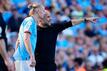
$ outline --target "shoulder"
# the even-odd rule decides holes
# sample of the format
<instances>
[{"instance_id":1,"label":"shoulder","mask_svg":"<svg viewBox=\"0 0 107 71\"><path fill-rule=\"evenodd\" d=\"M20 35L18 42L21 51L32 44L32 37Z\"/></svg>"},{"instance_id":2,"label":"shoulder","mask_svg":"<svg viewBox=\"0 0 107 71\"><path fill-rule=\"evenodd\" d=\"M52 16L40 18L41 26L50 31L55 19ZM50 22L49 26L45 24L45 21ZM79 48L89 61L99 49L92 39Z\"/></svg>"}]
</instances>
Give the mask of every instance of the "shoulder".
<instances>
[{"instance_id":1,"label":"shoulder","mask_svg":"<svg viewBox=\"0 0 107 71\"><path fill-rule=\"evenodd\" d=\"M23 20L26 21L33 21L33 18L31 17L27 17Z\"/></svg>"},{"instance_id":2,"label":"shoulder","mask_svg":"<svg viewBox=\"0 0 107 71\"><path fill-rule=\"evenodd\" d=\"M32 17L28 17L24 19L23 24L25 25L26 24L30 24L30 26L33 22L33 18Z\"/></svg>"}]
</instances>

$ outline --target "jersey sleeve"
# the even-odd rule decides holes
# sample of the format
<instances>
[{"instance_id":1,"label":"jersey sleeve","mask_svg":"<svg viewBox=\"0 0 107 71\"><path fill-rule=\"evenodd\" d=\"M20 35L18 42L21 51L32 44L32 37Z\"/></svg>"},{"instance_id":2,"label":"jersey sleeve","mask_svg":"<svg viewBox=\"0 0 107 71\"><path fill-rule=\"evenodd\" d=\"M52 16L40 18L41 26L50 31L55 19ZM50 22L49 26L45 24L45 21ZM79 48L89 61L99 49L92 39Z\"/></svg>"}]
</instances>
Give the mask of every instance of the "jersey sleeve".
<instances>
[{"instance_id":1,"label":"jersey sleeve","mask_svg":"<svg viewBox=\"0 0 107 71\"><path fill-rule=\"evenodd\" d=\"M69 22L59 22L54 24L55 29L60 32L66 29L67 28L72 27L73 26L71 21L67 21Z\"/></svg>"},{"instance_id":2,"label":"jersey sleeve","mask_svg":"<svg viewBox=\"0 0 107 71\"><path fill-rule=\"evenodd\" d=\"M5 32L5 26L6 24L3 18L1 12L0 15L0 39L5 38L6 38L5 35L6 37Z\"/></svg>"},{"instance_id":3,"label":"jersey sleeve","mask_svg":"<svg viewBox=\"0 0 107 71\"><path fill-rule=\"evenodd\" d=\"M32 34L32 28L33 24L32 21L27 21L25 25L24 26L24 33L28 33Z\"/></svg>"}]
</instances>

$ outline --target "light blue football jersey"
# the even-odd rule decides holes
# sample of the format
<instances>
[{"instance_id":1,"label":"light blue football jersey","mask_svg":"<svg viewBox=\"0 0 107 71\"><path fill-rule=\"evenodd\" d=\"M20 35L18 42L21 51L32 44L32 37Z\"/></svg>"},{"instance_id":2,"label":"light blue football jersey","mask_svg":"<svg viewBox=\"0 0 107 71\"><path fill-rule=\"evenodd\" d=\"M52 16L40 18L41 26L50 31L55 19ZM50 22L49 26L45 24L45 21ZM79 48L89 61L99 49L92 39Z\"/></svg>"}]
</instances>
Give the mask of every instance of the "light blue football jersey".
<instances>
[{"instance_id":1,"label":"light blue football jersey","mask_svg":"<svg viewBox=\"0 0 107 71\"><path fill-rule=\"evenodd\" d=\"M20 42L17 49L14 54L13 56L15 60L29 60L30 58L30 57L29 53L28 53L24 43L24 34L25 32L29 32L31 34L30 39L31 44L32 48L33 55L36 47L37 37L37 24L33 17L28 17L26 18L25 18L20 27L19 33L18 38L19 36L19 42Z\"/></svg>"}]
</instances>

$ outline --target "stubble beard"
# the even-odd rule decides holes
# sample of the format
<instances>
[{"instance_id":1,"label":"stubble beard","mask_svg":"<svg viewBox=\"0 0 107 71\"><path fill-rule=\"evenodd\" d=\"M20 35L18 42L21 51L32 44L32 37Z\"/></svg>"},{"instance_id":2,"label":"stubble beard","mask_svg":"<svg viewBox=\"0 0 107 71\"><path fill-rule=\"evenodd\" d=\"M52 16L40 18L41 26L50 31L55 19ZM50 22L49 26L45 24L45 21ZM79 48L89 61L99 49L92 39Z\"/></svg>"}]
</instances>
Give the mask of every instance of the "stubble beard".
<instances>
[{"instance_id":1,"label":"stubble beard","mask_svg":"<svg viewBox=\"0 0 107 71\"><path fill-rule=\"evenodd\" d=\"M43 19L42 19L44 23L44 25L45 25L49 26L51 23L49 20L48 21L45 15Z\"/></svg>"}]
</instances>

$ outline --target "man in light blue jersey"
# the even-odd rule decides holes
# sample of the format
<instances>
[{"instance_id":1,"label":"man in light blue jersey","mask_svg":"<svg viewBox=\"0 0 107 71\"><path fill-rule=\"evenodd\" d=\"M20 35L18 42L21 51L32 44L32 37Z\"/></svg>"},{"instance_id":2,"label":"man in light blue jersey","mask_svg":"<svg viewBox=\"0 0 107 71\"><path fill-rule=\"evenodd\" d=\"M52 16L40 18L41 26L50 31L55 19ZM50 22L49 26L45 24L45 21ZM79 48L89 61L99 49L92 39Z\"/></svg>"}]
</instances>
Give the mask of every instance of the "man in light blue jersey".
<instances>
[{"instance_id":1,"label":"man in light blue jersey","mask_svg":"<svg viewBox=\"0 0 107 71\"><path fill-rule=\"evenodd\" d=\"M16 71L35 71L35 68L34 68L36 64L35 57L34 56L34 52L36 47L37 33L37 22L35 21L36 19L35 18L36 14L33 14L37 12L35 12L35 8L31 8L30 13L31 16L26 18L25 18L20 27L18 38L16 42L16 50L13 56L15 60L15 63Z\"/></svg>"}]
</instances>

